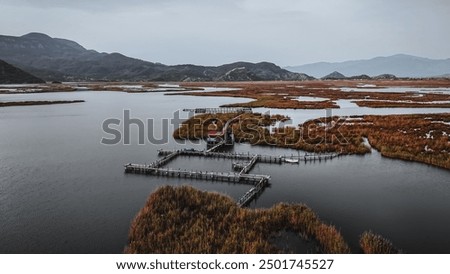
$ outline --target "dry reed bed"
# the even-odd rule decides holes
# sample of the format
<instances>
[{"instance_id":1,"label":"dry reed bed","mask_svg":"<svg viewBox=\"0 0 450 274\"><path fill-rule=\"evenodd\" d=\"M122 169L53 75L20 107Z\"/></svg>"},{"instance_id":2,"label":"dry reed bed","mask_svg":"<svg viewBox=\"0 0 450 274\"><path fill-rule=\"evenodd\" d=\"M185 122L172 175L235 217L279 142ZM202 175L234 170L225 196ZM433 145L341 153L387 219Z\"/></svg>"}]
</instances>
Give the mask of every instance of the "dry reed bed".
<instances>
[{"instance_id":1,"label":"dry reed bed","mask_svg":"<svg viewBox=\"0 0 450 274\"><path fill-rule=\"evenodd\" d=\"M306 240L311 239L318 245L316 252L331 253L350 253L350 248L336 228L321 221L311 209L302 204L279 204L269 209L257 209L239 208L231 198L220 194L200 191L188 186L176 187L166 186L160 188L151 195L132 223L129 234L129 243L123 252L128 253L151 253L156 254L191 253L206 253L210 254L225 253L237 253L241 254L254 253L276 253L287 252L271 245L271 237L281 231L293 231ZM367 253L391 253L395 250L390 242L379 236L375 236L370 232L364 232L360 241L362 250Z\"/></svg>"},{"instance_id":2,"label":"dry reed bed","mask_svg":"<svg viewBox=\"0 0 450 274\"><path fill-rule=\"evenodd\" d=\"M370 231L366 232L365 232L361 235L359 243L364 254L397 254L401 252L392 244L392 242L385 238Z\"/></svg>"},{"instance_id":3,"label":"dry reed bed","mask_svg":"<svg viewBox=\"0 0 450 274\"><path fill-rule=\"evenodd\" d=\"M286 127L274 128L270 133L269 126L288 118L279 115L275 116L256 114L245 114L236 122L231 124L237 142L248 142L255 145L268 145L303 150L310 152L338 152L344 154L365 154L371 152L371 148L364 143L364 138L367 138L371 146L381 152L383 156L400 159L420 162L450 169L450 145L449 141L450 129L450 113L444 114L390 115L381 116L371 115L342 118L342 117L323 118L309 121L296 127ZM209 126L214 120L219 131L226 121L236 116L238 114L203 114L194 117L184 122L179 129L175 130L174 137L180 139L200 139L207 136Z\"/></svg>"},{"instance_id":4,"label":"dry reed bed","mask_svg":"<svg viewBox=\"0 0 450 274\"><path fill-rule=\"evenodd\" d=\"M409 87L416 88L429 87L433 88L446 87L450 87L450 80L420 80L374 81L345 80L341 81L316 81L294 82L249 82L227 83L186 83L182 85L186 87L200 86L204 85L209 86L238 88L238 90L215 92L177 93L179 94L197 96L212 96L248 98L254 100L249 102L226 105L227 106L257 107L303 109L315 109L340 108L334 101L342 99L349 100L364 100L362 101L355 101L362 106L375 107L449 107L450 95L445 94L433 93L397 92L369 92L349 91L344 92L339 89L343 87L350 88L356 88L362 84L375 85L379 88L384 87L404 87L407 92ZM317 97L324 98L324 101L298 101L296 98L301 96L308 97ZM448 104L440 104L434 103L440 101Z\"/></svg>"},{"instance_id":5,"label":"dry reed bed","mask_svg":"<svg viewBox=\"0 0 450 274\"><path fill-rule=\"evenodd\" d=\"M203 192L187 186L177 187L166 186L159 189L152 194L133 222L129 233L129 244L125 250L126 253L207 253L211 254L220 253L277 253L282 252L270 243L270 239L277 231L290 230L315 239L319 245L321 251L328 253L349 253L350 249L336 228L321 221L313 211L304 205L294 205L280 204L270 209L256 209L239 208L231 198L215 193Z\"/></svg>"}]
</instances>

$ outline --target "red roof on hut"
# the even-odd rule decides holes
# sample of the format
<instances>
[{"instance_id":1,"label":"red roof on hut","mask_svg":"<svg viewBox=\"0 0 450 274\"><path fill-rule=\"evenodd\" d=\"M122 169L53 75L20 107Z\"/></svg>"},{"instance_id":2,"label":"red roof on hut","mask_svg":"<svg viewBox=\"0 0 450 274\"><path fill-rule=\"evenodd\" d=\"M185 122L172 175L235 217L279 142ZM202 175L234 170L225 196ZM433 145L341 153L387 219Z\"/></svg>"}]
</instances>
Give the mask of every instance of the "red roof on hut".
<instances>
[{"instance_id":1,"label":"red roof on hut","mask_svg":"<svg viewBox=\"0 0 450 274\"><path fill-rule=\"evenodd\" d=\"M221 132L219 131L213 130L209 130L208 132L208 136L213 137L220 136L221 134Z\"/></svg>"}]
</instances>

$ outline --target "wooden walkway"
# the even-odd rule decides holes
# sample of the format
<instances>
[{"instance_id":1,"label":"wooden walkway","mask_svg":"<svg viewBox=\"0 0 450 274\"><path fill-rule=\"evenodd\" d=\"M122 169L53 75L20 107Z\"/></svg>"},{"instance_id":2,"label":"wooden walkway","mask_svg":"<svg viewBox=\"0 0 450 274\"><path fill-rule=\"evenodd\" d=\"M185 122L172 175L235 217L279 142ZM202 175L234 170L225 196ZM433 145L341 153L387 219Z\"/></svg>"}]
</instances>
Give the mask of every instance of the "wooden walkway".
<instances>
[{"instance_id":1,"label":"wooden walkway","mask_svg":"<svg viewBox=\"0 0 450 274\"><path fill-rule=\"evenodd\" d=\"M203 108L189 109L185 109L182 111L188 112L192 112L196 114L204 114L231 113L252 113L252 109L247 107L221 107L219 108Z\"/></svg>"},{"instance_id":2,"label":"wooden walkway","mask_svg":"<svg viewBox=\"0 0 450 274\"><path fill-rule=\"evenodd\" d=\"M226 141L224 140L220 142L214 146L206 150L206 154L207 153L213 152L217 150L226 144Z\"/></svg>"},{"instance_id":3,"label":"wooden walkway","mask_svg":"<svg viewBox=\"0 0 450 274\"><path fill-rule=\"evenodd\" d=\"M238 184L252 185L252 188L248 191L236 202L239 207L246 206L260 195L269 184L270 176L266 175L252 174L248 172L259 162L264 163L273 163L280 164L288 162L301 161L307 162L310 161L319 161L332 159L340 154L307 154L296 156L280 156L264 155L245 153L234 153L214 152L218 147L218 145L208 150L182 149L169 151L167 150L159 150L157 154L163 157L149 165L133 164L130 163L124 166L126 173L131 173L170 177L202 180L219 181ZM233 168L238 169L239 173L184 170L178 169L165 168L163 167L179 156L188 156L233 159L242 161L244 163L233 163Z\"/></svg>"},{"instance_id":4,"label":"wooden walkway","mask_svg":"<svg viewBox=\"0 0 450 274\"><path fill-rule=\"evenodd\" d=\"M205 180L216 181L221 181L241 184L245 184L256 185L262 180L269 181L271 176L266 175L262 175L239 173L210 172L208 171L197 171L176 169L166 168L155 168L150 165L130 164L132 163L125 165L125 172L128 173L142 174L158 176L172 177L185 178Z\"/></svg>"},{"instance_id":5,"label":"wooden walkway","mask_svg":"<svg viewBox=\"0 0 450 274\"><path fill-rule=\"evenodd\" d=\"M207 150L205 151L190 149L184 149L180 150L159 150L158 153L161 156L169 155L175 152L180 153L177 155L188 156L208 157L215 158L222 158L249 161L255 156L255 154L244 153L216 152ZM265 163L279 163L277 164L285 163L287 159L294 159L300 162L306 162L325 161L330 160L340 155L337 153L329 153L327 154L306 154L298 156L289 155L291 156L284 155L278 156L268 155L264 155L256 154L258 158L258 162Z\"/></svg>"},{"instance_id":6,"label":"wooden walkway","mask_svg":"<svg viewBox=\"0 0 450 274\"><path fill-rule=\"evenodd\" d=\"M255 155L250 161L247 165L243 166L243 167L239 174L240 175L248 173L255 165L258 160L258 155Z\"/></svg>"},{"instance_id":7,"label":"wooden walkway","mask_svg":"<svg viewBox=\"0 0 450 274\"><path fill-rule=\"evenodd\" d=\"M130 163L124 166L126 173L147 174L145 175L172 177L201 180L219 181L237 184L243 184L252 185L251 189L246 192L237 202L238 207L242 207L246 206L260 195L269 184L270 176L257 174L248 174L257 163L275 164L308 162L325 161L330 160L341 155L338 153L307 153L295 156L293 155L288 156L284 155L276 156L245 153L217 152L219 149L225 145L234 143L234 138L228 139L229 128L230 124L239 118L243 113L252 113L252 108L231 108L208 108L186 109L184 111L194 112L196 114L206 113L210 114L225 113L236 113L237 116L227 121L222 130L223 140L218 139L219 142L212 147L206 150L185 149L171 150L158 150L158 155L163 157L149 165L133 164ZM240 161L239 163L233 162L232 168L238 172L222 172L200 171L186 170L167 168L163 167L178 157L178 156L216 158L230 159Z\"/></svg>"},{"instance_id":8,"label":"wooden walkway","mask_svg":"<svg viewBox=\"0 0 450 274\"><path fill-rule=\"evenodd\" d=\"M176 150L177 151L172 151L172 153L167 154L162 158L151 164L151 167L156 168L158 168L165 165L174 159L179 155L180 155L180 151Z\"/></svg>"},{"instance_id":9,"label":"wooden walkway","mask_svg":"<svg viewBox=\"0 0 450 274\"><path fill-rule=\"evenodd\" d=\"M268 184L268 181L263 179L261 179L260 182L257 183L255 187L253 187L248 191L238 200L237 204L239 207L243 207L247 205L259 195L265 188Z\"/></svg>"}]
</instances>

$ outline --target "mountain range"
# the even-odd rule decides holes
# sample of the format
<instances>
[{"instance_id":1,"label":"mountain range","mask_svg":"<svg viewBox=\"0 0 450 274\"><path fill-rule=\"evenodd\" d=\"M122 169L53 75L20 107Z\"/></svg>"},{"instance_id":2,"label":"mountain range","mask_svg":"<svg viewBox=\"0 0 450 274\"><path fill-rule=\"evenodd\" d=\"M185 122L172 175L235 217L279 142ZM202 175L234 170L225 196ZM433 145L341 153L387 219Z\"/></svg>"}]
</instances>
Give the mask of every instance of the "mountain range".
<instances>
[{"instance_id":1,"label":"mountain range","mask_svg":"<svg viewBox=\"0 0 450 274\"><path fill-rule=\"evenodd\" d=\"M87 49L76 42L67 39L53 38L43 33L31 33L18 37L0 35L0 59L24 71L18 74L18 79L11 76L14 81L19 81L25 72L37 76L36 79L42 79L46 81L172 81L244 81L311 80L315 77L325 79L368 79L372 77L383 79L395 79L395 76L402 77L448 77L450 73L450 59L437 60L402 54L365 60L358 60L335 63L323 62L283 68L268 62L253 63L245 62L239 62L218 66L180 65L171 66L128 57L119 53L103 53ZM7 69L12 72L11 67ZM6 64L1 65L6 68Z\"/></svg>"},{"instance_id":2,"label":"mountain range","mask_svg":"<svg viewBox=\"0 0 450 274\"><path fill-rule=\"evenodd\" d=\"M44 83L44 81L26 72L7 63L1 60L0 61L0 84L15 84L20 83L29 84L40 83Z\"/></svg>"},{"instance_id":3,"label":"mountain range","mask_svg":"<svg viewBox=\"0 0 450 274\"><path fill-rule=\"evenodd\" d=\"M307 80L313 78L301 73L295 73L281 68L271 63L266 62L256 63L239 62L215 67L211 66L182 65L170 66L158 63L154 63L128 57L118 53L101 53L94 50L88 50L74 41L50 37L41 33L30 33L21 37L7 36L0 36L0 58L11 64L48 81L75 81L79 80L130 81L232 81L285 80Z\"/></svg>"},{"instance_id":4,"label":"mountain range","mask_svg":"<svg viewBox=\"0 0 450 274\"><path fill-rule=\"evenodd\" d=\"M322 62L295 66L286 67L285 69L295 72L302 71L300 72L305 73L317 78L323 77L334 71L337 71L342 74L348 76L365 74L369 76L374 77L383 74L391 74L400 77L413 77L417 78L424 77L435 77L444 76L450 74L450 58L448 59L437 60L402 54L392 55L394 56L382 57L377 57L372 59L348 61L335 63Z\"/></svg>"}]
</instances>

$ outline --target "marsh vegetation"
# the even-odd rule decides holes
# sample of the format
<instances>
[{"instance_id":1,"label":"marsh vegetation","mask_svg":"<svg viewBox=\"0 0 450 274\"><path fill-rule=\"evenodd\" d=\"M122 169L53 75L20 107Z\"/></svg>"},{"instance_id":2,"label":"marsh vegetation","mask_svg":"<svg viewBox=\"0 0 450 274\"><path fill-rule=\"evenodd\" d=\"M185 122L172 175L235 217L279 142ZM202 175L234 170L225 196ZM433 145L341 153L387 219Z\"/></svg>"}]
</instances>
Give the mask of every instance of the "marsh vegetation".
<instances>
[{"instance_id":1,"label":"marsh vegetation","mask_svg":"<svg viewBox=\"0 0 450 274\"><path fill-rule=\"evenodd\" d=\"M232 87L240 90L230 90L214 92L210 92L182 93L183 95L220 97L236 97L253 99L252 101L241 103L225 105L223 106L244 107L259 107L285 109L321 109L340 108L336 103L337 100L350 100L361 106L375 108L396 108L400 107L409 108L450 108L450 95L437 92L428 93L426 92L416 92L415 89L420 88L448 88L450 85L450 80L442 79L433 79L431 80L400 80L390 81L372 80L363 82L354 80L314 81L290 82L255 82L219 83L208 84L220 87ZM299 97L316 97L323 98L323 100L315 101L298 100ZM401 92L387 92L382 90L389 87L396 87L405 91ZM187 83L182 86L201 86L201 84L195 83ZM361 90L361 87L367 87Z\"/></svg>"},{"instance_id":2,"label":"marsh vegetation","mask_svg":"<svg viewBox=\"0 0 450 274\"><path fill-rule=\"evenodd\" d=\"M287 252L276 247L272 242L272 237L281 231L291 231L295 233L306 241L313 241L317 249L313 252L332 253L350 253L351 250L337 228L321 220L310 208L303 204L278 204L269 209L255 209L241 208L229 197L216 193L200 191L188 186L177 187L165 186L160 188L151 195L132 223L129 235L129 243L124 253L206 253L210 254L223 253L274 253ZM372 235L367 233L363 234L362 242L364 251L378 252L393 251L393 249L378 248L380 244L378 240L364 235Z\"/></svg>"},{"instance_id":3,"label":"marsh vegetation","mask_svg":"<svg viewBox=\"0 0 450 274\"><path fill-rule=\"evenodd\" d=\"M233 132L237 141L242 142L247 142L254 145L270 145L318 153L333 152L344 154L363 154L370 153L372 147L380 151L383 156L400 159L420 162L444 168L450 169L450 145L449 141L450 127L450 114L381 115L382 116L372 115L345 117L334 117L311 120L296 127L270 127L289 118L280 115L244 114L232 124ZM211 123L215 123L220 131L227 120L238 115L237 114L206 114L198 115L184 122L174 133L174 137L180 139L198 139L205 138L208 133L208 128ZM369 144L365 143L364 139L368 139Z\"/></svg>"}]
</instances>

